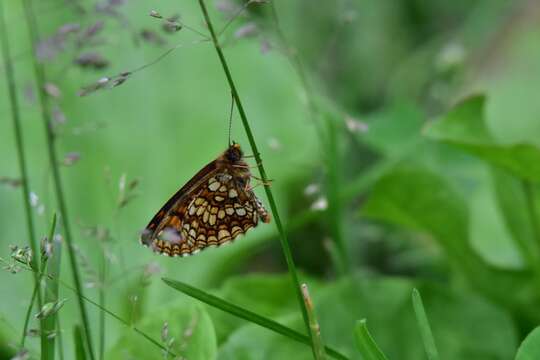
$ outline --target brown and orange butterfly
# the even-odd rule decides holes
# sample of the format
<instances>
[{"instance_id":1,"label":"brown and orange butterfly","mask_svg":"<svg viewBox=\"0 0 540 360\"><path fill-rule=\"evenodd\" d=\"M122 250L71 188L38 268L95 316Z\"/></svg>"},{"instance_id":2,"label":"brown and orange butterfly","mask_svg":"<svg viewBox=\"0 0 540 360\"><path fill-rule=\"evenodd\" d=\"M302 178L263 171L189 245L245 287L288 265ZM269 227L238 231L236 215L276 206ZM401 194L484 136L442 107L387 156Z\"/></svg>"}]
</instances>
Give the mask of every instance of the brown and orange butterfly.
<instances>
[{"instance_id":1,"label":"brown and orange butterfly","mask_svg":"<svg viewBox=\"0 0 540 360\"><path fill-rule=\"evenodd\" d=\"M186 256L194 254L207 247L222 245L232 241L238 236L245 233L251 228L257 226L259 219L266 223L270 222L270 216L250 186L251 175L248 164L243 160L243 154L239 144L233 143L216 159L205 166L175 194L167 202L153 218L141 235L142 244L150 247L156 252L170 256Z\"/></svg>"}]
</instances>

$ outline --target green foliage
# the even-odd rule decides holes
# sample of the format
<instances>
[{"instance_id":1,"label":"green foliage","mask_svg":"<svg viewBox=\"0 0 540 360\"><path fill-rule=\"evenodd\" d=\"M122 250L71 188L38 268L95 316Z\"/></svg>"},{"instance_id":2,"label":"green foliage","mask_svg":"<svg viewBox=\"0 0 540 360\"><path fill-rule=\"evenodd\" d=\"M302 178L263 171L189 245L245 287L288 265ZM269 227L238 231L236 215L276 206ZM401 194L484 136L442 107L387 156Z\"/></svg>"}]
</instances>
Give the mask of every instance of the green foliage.
<instances>
[{"instance_id":1,"label":"green foliage","mask_svg":"<svg viewBox=\"0 0 540 360\"><path fill-rule=\"evenodd\" d=\"M516 355L515 360L532 360L540 358L540 327L537 327L529 334L527 336L520 346Z\"/></svg>"},{"instance_id":2,"label":"green foliage","mask_svg":"<svg viewBox=\"0 0 540 360\"><path fill-rule=\"evenodd\" d=\"M537 97L540 80L540 31L536 2L493 0L466 1L352 2L275 1L205 1L204 17L196 1L164 0L151 9L144 3L124 1L72 2L27 0L20 2L1 1L4 21L0 88L8 81L6 96L0 96L0 113L13 121L0 121L0 154L0 239L1 283L5 285L0 304L0 357L88 358L105 353L107 359L157 358L218 359L311 359L318 354L306 323L298 277L308 285L320 328L328 358L409 360L429 358L490 360L537 359L540 292L540 113ZM271 226L261 225L230 245L182 259L163 259L137 244L140 231L163 202L226 146L231 88L236 104L232 120L232 138L242 145L255 176L274 180L254 190L274 214ZM35 234L47 234L53 212L60 212L57 233L66 236L52 243L53 253L41 275L9 255L9 244L22 249ZM38 332L37 319L23 316L38 312L44 303L48 312ZM81 65L81 58L102 58L101 66ZM41 291L37 291L30 275L43 276ZM20 302L43 295L40 307ZM82 98L76 95L83 87L95 89ZM57 311L50 311L63 299L70 299Z\"/></svg>"},{"instance_id":3,"label":"green foliage","mask_svg":"<svg viewBox=\"0 0 540 360\"><path fill-rule=\"evenodd\" d=\"M485 100L484 96L476 96L465 100L440 119L432 123L426 128L425 133L428 137L446 142L459 147L472 154L479 157L488 162L505 169L521 179L540 181L540 148L528 143L508 144L502 144L496 141L490 133L485 121L484 112Z\"/></svg>"}]
</instances>

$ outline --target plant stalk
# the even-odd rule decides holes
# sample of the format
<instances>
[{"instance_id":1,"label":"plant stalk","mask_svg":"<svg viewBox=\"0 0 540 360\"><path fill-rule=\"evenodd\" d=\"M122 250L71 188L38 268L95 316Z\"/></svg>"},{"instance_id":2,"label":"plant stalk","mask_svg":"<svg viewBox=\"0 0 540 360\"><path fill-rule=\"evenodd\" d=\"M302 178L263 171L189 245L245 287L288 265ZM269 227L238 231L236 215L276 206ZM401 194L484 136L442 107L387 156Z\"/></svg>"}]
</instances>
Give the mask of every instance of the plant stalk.
<instances>
[{"instance_id":1,"label":"plant stalk","mask_svg":"<svg viewBox=\"0 0 540 360\"><path fill-rule=\"evenodd\" d=\"M208 13L204 0L199 0L199 4L212 37L212 41L217 53L231 91L241 118L243 126L249 141L261 178L263 182L265 191L280 238L281 246L295 290L306 328L307 334L311 337L309 321L306 308L300 288L300 283L298 279L295 266L286 233L284 230L268 180L257 146L241 101L226 60L217 39L216 34ZM312 346L313 355L316 355L315 350Z\"/></svg>"}]
</instances>

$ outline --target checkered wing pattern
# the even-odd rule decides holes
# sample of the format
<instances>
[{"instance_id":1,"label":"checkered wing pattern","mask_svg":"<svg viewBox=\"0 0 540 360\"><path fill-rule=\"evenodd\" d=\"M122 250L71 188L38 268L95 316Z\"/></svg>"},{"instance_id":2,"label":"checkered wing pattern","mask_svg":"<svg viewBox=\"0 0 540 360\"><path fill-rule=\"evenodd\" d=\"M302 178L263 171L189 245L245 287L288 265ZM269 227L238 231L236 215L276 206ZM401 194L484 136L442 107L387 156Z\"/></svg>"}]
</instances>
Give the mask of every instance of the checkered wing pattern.
<instances>
[{"instance_id":1,"label":"checkered wing pattern","mask_svg":"<svg viewBox=\"0 0 540 360\"><path fill-rule=\"evenodd\" d=\"M169 200L161 210L156 214L143 233L141 240L143 244L149 246L155 251L170 256L186 256L194 254L207 247L224 245L228 243L257 225L259 221L269 222L270 218L266 210L249 187L250 174L247 165L239 158L234 157L230 158L226 156L230 148L221 157L208 165Z\"/></svg>"}]
</instances>

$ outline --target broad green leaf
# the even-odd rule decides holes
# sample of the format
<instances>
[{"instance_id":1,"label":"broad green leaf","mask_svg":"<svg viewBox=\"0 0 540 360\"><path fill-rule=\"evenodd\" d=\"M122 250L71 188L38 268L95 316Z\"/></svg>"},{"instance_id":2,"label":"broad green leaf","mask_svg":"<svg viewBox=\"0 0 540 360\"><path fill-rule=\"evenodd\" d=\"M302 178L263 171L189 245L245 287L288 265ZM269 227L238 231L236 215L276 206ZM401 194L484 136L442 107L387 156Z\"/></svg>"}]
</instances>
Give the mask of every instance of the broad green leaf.
<instances>
[{"instance_id":1,"label":"broad green leaf","mask_svg":"<svg viewBox=\"0 0 540 360\"><path fill-rule=\"evenodd\" d=\"M540 180L540 148L528 143L504 144L499 143L492 137L486 124L484 112L485 100L484 96L474 96L463 101L441 118L431 123L425 130L425 135L432 139L439 140L457 146L470 153L492 164L503 168L520 178L536 181Z\"/></svg>"},{"instance_id":2,"label":"broad green leaf","mask_svg":"<svg viewBox=\"0 0 540 360\"><path fill-rule=\"evenodd\" d=\"M534 304L537 298L530 274L499 270L486 264L471 247L468 234L469 222L468 210L464 199L446 180L431 172L421 168L401 166L380 179L363 209L363 213L368 217L398 225L430 235L442 248L454 266L472 286L496 302L517 309L527 319L539 319L539 315L534 310ZM509 292L515 295L509 297ZM496 282L498 286L491 286Z\"/></svg>"},{"instance_id":3,"label":"broad green leaf","mask_svg":"<svg viewBox=\"0 0 540 360\"><path fill-rule=\"evenodd\" d=\"M404 104L396 104L380 112L374 114L362 120L368 125L368 132L359 132L358 137L361 141L381 154L390 157L401 157L410 152L422 141L421 132L424 116L420 110L411 104L402 103Z\"/></svg>"},{"instance_id":4,"label":"broad green leaf","mask_svg":"<svg viewBox=\"0 0 540 360\"><path fill-rule=\"evenodd\" d=\"M511 205L517 205L510 188L505 190L504 184L501 189L498 182L488 169L485 169L484 173L472 190L467 200L470 212L469 232L471 245L484 261L498 268L514 270L524 268L523 258L516 244L511 225L508 221L508 216L519 216L524 208L507 207ZM489 167L494 171L510 180L516 179L500 168ZM501 196L508 200L507 204L501 203Z\"/></svg>"},{"instance_id":5,"label":"broad green leaf","mask_svg":"<svg viewBox=\"0 0 540 360\"><path fill-rule=\"evenodd\" d=\"M176 304L165 306L156 311L148 313L140 322L137 327L156 340L166 346L170 345L170 350L175 354L191 360L207 360L216 358L217 343L213 324L205 308L198 304L184 301ZM142 339L140 335L136 333L131 329L125 328L120 338L107 355L107 359L122 359L126 358L149 359L163 359L163 350ZM163 335L165 325L167 329Z\"/></svg>"},{"instance_id":6,"label":"broad green leaf","mask_svg":"<svg viewBox=\"0 0 540 360\"><path fill-rule=\"evenodd\" d=\"M538 259L536 255L535 246L534 223L528 211L528 205L524 186L524 182L493 166L491 170L492 177L495 189L498 206L503 214L504 221L512 236L515 242L521 249L521 256L530 264L536 263Z\"/></svg>"},{"instance_id":7,"label":"broad green leaf","mask_svg":"<svg viewBox=\"0 0 540 360\"><path fill-rule=\"evenodd\" d=\"M540 359L540 327L537 327L530 333L528 335L525 339L521 344L516 355L515 360L535 360Z\"/></svg>"},{"instance_id":8,"label":"broad green leaf","mask_svg":"<svg viewBox=\"0 0 540 360\"><path fill-rule=\"evenodd\" d=\"M472 254L467 238L467 209L466 205L458 193L451 188L449 184L438 176L426 170L419 168L401 166L379 180L374 189L372 194L363 209L363 213L369 217L377 219L386 220L417 230L426 231L435 237L446 250L454 256L463 255L468 256Z\"/></svg>"}]
</instances>

